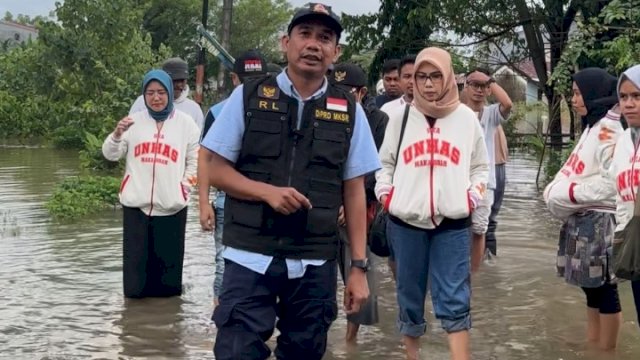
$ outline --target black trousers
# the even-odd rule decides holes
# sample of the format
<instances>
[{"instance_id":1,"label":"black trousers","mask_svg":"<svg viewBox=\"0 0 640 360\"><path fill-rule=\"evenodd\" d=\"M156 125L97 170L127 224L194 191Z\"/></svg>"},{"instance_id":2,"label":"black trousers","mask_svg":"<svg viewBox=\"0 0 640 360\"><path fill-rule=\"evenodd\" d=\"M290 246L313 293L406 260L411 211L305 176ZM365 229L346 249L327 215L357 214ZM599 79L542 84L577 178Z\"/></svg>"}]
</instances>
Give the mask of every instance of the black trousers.
<instances>
[{"instance_id":1,"label":"black trousers","mask_svg":"<svg viewBox=\"0 0 640 360\"><path fill-rule=\"evenodd\" d=\"M172 216L148 216L139 209L123 207L123 274L124 296L130 298L157 297L166 297L182 294L182 277L187 211L187 207Z\"/></svg>"},{"instance_id":2,"label":"black trousers","mask_svg":"<svg viewBox=\"0 0 640 360\"><path fill-rule=\"evenodd\" d=\"M635 306L638 320L638 324L640 325L640 281L632 281L632 288L634 299Z\"/></svg>"},{"instance_id":3,"label":"black trousers","mask_svg":"<svg viewBox=\"0 0 640 360\"><path fill-rule=\"evenodd\" d=\"M321 360L326 350L328 329L337 316L336 290L337 286L337 269L336 260L328 261L321 266L308 266L303 277L296 279L289 279L285 259L274 258L264 276L232 261L226 260L221 294L219 298L220 304L214 310L213 319L218 330L214 347L215 360L265 360L271 355L271 349L264 343L271 337L276 325L281 333L277 340L275 355L278 360Z\"/></svg>"},{"instance_id":4,"label":"black trousers","mask_svg":"<svg viewBox=\"0 0 640 360\"><path fill-rule=\"evenodd\" d=\"M495 233L497 226L497 217L503 201L506 183L506 173L505 164L495 165L496 184L496 188L494 191L494 202L493 202L489 219L488 229L486 235L486 239L485 248L490 250L493 255L497 255L497 242Z\"/></svg>"}]
</instances>

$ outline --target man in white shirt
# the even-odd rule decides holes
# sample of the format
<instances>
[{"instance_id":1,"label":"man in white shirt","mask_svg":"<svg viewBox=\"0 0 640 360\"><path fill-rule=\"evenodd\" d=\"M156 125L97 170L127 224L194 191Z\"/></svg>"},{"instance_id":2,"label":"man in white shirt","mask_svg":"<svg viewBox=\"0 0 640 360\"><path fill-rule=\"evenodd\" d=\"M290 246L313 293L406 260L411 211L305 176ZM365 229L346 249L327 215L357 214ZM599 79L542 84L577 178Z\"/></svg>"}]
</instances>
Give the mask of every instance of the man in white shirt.
<instances>
[{"instance_id":1,"label":"man in white shirt","mask_svg":"<svg viewBox=\"0 0 640 360\"><path fill-rule=\"evenodd\" d=\"M403 108L407 103L411 104L413 101L413 85L414 65L416 57L415 55L407 55L400 61L399 68L399 82L400 88L403 93L403 95L398 98L383 105L380 109L388 114L393 109L397 107Z\"/></svg>"},{"instance_id":2,"label":"man in white shirt","mask_svg":"<svg viewBox=\"0 0 640 360\"><path fill-rule=\"evenodd\" d=\"M502 123L508 120L513 103L506 91L491 78L485 70L475 69L466 75L465 86L463 93L463 102L473 110L477 115L484 132L484 138L490 163L490 167L488 188L484 198L472 213L472 231L473 235L471 261L471 272L477 271L485 255L486 241L485 235L488 229L490 215L494 199L494 191L496 187L495 154L495 141L496 130ZM487 105L487 98L492 94L498 103Z\"/></svg>"}]
</instances>

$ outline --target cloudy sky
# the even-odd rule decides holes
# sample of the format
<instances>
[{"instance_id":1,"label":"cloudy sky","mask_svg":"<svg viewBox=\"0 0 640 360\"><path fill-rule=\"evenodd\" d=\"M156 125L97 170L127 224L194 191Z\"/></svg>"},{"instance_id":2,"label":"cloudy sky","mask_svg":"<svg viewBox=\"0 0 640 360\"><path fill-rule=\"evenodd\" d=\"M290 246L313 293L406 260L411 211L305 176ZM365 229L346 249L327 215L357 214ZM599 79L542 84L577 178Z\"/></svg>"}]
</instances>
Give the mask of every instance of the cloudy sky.
<instances>
[{"instance_id":1,"label":"cloudy sky","mask_svg":"<svg viewBox=\"0 0 640 360\"><path fill-rule=\"evenodd\" d=\"M41 15L48 15L50 11L55 10L55 5L56 1L64 2L62 0L0 0L0 16L3 16L6 11L9 11L15 15L20 14L24 14L32 16ZM379 8L379 0L324 0L324 4L332 6L334 11L339 14L343 12L349 14L359 14L372 12L376 12ZM288 0L295 6L300 6L310 2L310 0Z\"/></svg>"}]
</instances>

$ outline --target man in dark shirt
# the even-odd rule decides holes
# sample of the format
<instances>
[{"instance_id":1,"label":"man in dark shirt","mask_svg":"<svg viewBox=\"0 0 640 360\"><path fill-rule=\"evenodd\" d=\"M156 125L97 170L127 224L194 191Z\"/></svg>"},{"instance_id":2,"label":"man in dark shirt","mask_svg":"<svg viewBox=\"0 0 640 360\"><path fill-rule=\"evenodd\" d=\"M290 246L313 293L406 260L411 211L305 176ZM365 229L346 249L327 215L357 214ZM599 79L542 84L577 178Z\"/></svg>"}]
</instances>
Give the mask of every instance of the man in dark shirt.
<instances>
[{"instance_id":1,"label":"man in dark shirt","mask_svg":"<svg viewBox=\"0 0 640 360\"><path fill-rule=\"evenodd\" d=\"M383 105L388 102L396 99L402 95L402 91L399 84L399 65L400 61L397 59L391 59L386 61L383 65L382 77L385 93L376 97L375 100L376 105L379 109Z\"/></svg>"},{"instance_id":2,"label":"man in dark shirt","mask_svg":"<svg viewBox=\"0 0 640 360\"><path fill-rule=\"evenodd\" d=\"M363 106L377 149L382 145L388 119L388 115L380 110L370 102L366 105L367 93L367 76L363 69L356 64L343 63L335 66L332 74L329 78L330 82L334 84L355 96L357 102ZM355 342L360 325L375 325L378 321L377 298L375 288L377 287L374 285L370 287L370 297L357 313L347 315L347 322L346 342ZM341 209L338 221L341 226L340 230L341 246L341 254L338 259L341 273L346 285L350 267L350 251L349 240L346 233L344 213ZM368 174L365 178L365 186L367 202L368 214L374 214L373 210L378 205L374 190L375 186L375 174ZM375 281L375 272L370 270L367 274L367 282L372 285ZM370 250L367 246L367 258L372 259ZM372 220L368 217L368 224Z\"/></svg>"}]
</instances>

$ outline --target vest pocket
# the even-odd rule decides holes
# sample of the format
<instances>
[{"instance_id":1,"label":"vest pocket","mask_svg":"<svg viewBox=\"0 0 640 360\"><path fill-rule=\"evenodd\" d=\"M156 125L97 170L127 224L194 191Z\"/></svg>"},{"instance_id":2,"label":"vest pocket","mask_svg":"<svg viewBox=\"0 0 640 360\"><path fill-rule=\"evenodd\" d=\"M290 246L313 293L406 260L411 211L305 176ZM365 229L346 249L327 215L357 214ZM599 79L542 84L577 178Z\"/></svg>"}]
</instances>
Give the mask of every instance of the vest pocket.
<instances>
[{"instance_id":1,"label":"vest pocket","mask_svg":"<svg viewBox=\"0 0 640 360\"><path fill-rule=\"evenodd\" d=\"M312 206L307 215L307 221L306 230L307 234L314 236L329 236L337 233L338 227L337 223L339 207L341 201L336 202L333 194L316 191L310 191L309 196Z\"/></svg>"},{"instance_id":2,"label":"vest pocket","mask_svg":"<svg viewBox=\"0 0 640 360\"><path fill-rule=\"evenodd\" d=\"M344 145L346 138L345 132L315 128L313 134L313 139L311 157L311 162L335 168L339 168L346 160L346 150Z\"/></svg>"},{"instance_id":3,"label":"vest pocket","mask_svg":"<svg viewBox=\"0 0 640 360\"><path fill-rule=\"evenodd\" d=\"M257 119L253 118L249 123L248 129L245 133L245 137L243 146L247 154L259 157L276 157L280 156L281 150L281 141L282 123L278 121L272 121Z\"/></svg>"},{"instance_id":4,"label":"vest pocket","mask_svg":"<svg viewBox=\"0 0 640 360\"><path fill-rule=\"evenodd\" d=\"M263 203L259 202L252 202L233 199L227 197L226 201L229 202L229 212L231 215L231 221L234 223L253 228L261 228L262 224L264 207Z\"/></svg>"}]
</instances>

